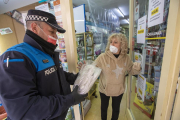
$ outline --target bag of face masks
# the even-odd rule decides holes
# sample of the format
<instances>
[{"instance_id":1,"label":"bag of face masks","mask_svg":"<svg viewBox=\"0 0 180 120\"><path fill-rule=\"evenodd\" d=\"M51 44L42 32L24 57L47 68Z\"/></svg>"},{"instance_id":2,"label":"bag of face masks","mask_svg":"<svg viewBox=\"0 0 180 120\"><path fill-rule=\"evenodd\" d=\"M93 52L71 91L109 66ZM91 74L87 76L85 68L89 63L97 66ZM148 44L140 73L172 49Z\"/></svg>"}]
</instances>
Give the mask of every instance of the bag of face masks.
<instances>
[{"instance_id":1,"label":"bag of face masks","mask_svg":"<svg viewBox=\"0 0 180 120\"><path fill-rule=\"evenodd\" d=\"M74 84L73 88L75 88L76 84L77 85L79 86L78 93L80 94L84 94L88 93L91 88L99 76L101 72L101 69L97 67L93 64L90 64L86 62L87 63L82 66L77 78Z\"/></svg>"}]
</instances>

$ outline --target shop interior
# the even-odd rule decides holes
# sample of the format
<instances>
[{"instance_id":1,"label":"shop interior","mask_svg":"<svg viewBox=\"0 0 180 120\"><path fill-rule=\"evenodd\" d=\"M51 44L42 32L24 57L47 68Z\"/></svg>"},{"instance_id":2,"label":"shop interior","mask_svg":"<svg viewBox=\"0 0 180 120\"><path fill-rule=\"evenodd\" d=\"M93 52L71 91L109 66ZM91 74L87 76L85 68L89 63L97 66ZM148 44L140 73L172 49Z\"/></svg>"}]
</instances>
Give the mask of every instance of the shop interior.
<instances>
[{"instance_id":1,"label":"shop interior","mask_svg":"<svg viewBox=\"0 0 180 120\"><path fill-rule=\"evenodd\" d=\"M159 86L161 72L161 68L163 60L164 50L168 16L170 0L164 0L163 9L163 22L149 27L146 19L145 32L147 33L145 37L145 42L138 41L138 34L139 30L138 25L140 19L147 15L148 15L149 5L149 0L136 0L134 4L135 11L134 16L134 29L132 41L132 57L134 62L140 62L142 66L141 75L136 76L132 76L126 77L126 87L127 85L128 77L130 77L131 81L130 108L132 114L135 120L153 120L155 114L156 104ZM75 27L75 33L77 53L77 61L80 62L84 61L84 60L93 62L100 54L105 52L108 36L113 33L121 33L126 35L128 42L129 40L129 0L109 0L105 2L104 0L72 0L73 6L74 23ZM10 9L7 11L0 13L0 56L8 48L12 46L23 42L23 38L26 30L25 18L29 9L34 9L43 10L54 14L59 25L63 27L61 12L60 0L35 0L30 3L14 9ZM85 101L79 104L79 112L82 120L101 120L101 109L100 97L98 87L98 78L88 93L88 96ZM63 34L57 32L58 38L56 52L59 52L60 61L62 62L62 66L64 71L68 71L68 62L66 50L67 46L66 41ZM120 109L119 120L126 120L126 112L128 95L125 90L121 103ZM76 115L73 106L69 110L65 120L74 120ZM110 101L108 111L108 120L110 120L112 115L111 100ZM146 80L144 84L145 88L141 92L142 84L140 79ZM8 1L1 1L0 4L8 5ZM1 102L0 106L2 106Z\"/></svg>"}]
</instances>

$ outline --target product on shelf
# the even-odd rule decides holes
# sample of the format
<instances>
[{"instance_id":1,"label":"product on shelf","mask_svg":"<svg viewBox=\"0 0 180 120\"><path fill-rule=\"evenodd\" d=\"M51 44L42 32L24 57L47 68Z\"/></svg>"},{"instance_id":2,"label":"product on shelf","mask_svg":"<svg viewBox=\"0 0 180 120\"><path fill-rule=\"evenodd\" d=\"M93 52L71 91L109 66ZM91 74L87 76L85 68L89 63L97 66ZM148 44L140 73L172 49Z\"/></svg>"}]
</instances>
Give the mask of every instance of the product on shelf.
<instances>
[{"instance_id":1,"label":"product on shelf","mask_svg":"<svg viewBox=\"0 0 180 120\"><path fill-rule=\"evenodd\" d=\"M67 62L67 59L66 54L60 54L60 58L61 62Z\"/></svg>"},{"instance_id":2,"label":"product on shelf","mask_svg":"<svg viewBox=\"0 0 180 120\"><path fill-rule=\"evenodd\" d=\"M65 49L65 41L63 40L59 40L59 49Z\"/></svg>"},{"instance_id":3,"label":"product on shelf","mask_svg":"<svg viewBox=\"0 0 180 120\"><path fill-rule=\"evenodd\" d=\"M91 47L87 47L86 50L87 48L87 55L92 55L93 52Z\"/></svg>"},{"instance_id":4,"label":"product on shelf","mask_svg":"<svg viewBox=\"0 0 180 120\"><path fill-rule=\"evenodd\" d=\"M84 40L83 36L79 36L76 38L77 44L77 46L82 47L84 46Z\"/></svg>"},{"instance_id":5,"label":"product on shelf","mask_svg":"<svg viewBox=\"0 0 180 120\"><path fill-rule=\"evenodd\" d=\"M76 41L77 49L78 61L89 60L94 60L94 49L93 34L90 32L86 32L84 33L80 33L76 34Z\"/></svg>"},{"instance_id":6,"label":"product on shelf","mask_svg":"<svg viewBox=\"0 0 180 120\"><path fill-rule=\"evenodd\" d=\"M95 44L94 47L94 55L97 56L101 54L101 48L102 44Z\"/></svg>"},{"instance_id":7,"label":"product on shelf","mask_svg":"<svg viewBox=\"0 0 180 120\"><path fill-rule=\"evenodd\" d=\"M77 53L80 55L85 55L85 51L84 47L78 47L77 49Z\"/></svg>"},{"instance_id":8,"label":"product on shelf","mask_svg":"<svg viewBox=\"0 0 180 120\"><path fill-rule=\"evenodd\" d=\"M161 66L154 66L154 72L155 76L154 81L154 91L158 91L159 87L160 78L161 72Z\"/></svg>"},{"instance_id":9,"label":"product on shelf","mask_svg":"<svg viewBox=\"0 0 180 120\"><path fill-rule=\"evenodd\" d=\"M68 72L68 64L66 63L62 63L63 70Z\"/></svg>"},{"instance_id":10,"label":"product on shelf","mask_svg":"<svg viewBox=\"0 0 180 120\"><path fill-rule=\"evenodd\" d=\"M93 44L93 42L90 35L88 34L86 38L86 42L87 46L92 46Z\"/></svg>"}]
</instances>

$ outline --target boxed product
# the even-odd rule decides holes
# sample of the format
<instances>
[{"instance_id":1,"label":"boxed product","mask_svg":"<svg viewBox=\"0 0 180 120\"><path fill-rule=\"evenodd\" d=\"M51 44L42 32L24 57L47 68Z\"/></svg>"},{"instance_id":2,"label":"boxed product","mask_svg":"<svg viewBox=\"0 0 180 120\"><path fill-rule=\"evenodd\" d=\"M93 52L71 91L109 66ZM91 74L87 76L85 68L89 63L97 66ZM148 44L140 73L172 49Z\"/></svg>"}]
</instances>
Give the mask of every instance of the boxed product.
<instances>
[{"instance_id":1,"label":"boxed product","mask_svg":"<svg viewBox=\"0 0 180 120\"><path fill-rule=\"evenodd\" d=\"M140 96L136 93L135 99L133 104L138 108L145 114L150 118L151 118L154 108L154 94L153 96L154 89L154 85L150 84L152 83L146 82L146 88L144 98L144 103L142 100Z\"/></svg>"},{"instance_id":2,"label":"boxed product","mask_svg":"<svg viewBox=\"0 0 180 120\"><path fill-rule=\"evenodd\" d=\"M158 91L159 87L160 78L161 72L161 66L154 66L154 72L155 76L154 81L154 91Z\"/></svg>"}]
</instances>

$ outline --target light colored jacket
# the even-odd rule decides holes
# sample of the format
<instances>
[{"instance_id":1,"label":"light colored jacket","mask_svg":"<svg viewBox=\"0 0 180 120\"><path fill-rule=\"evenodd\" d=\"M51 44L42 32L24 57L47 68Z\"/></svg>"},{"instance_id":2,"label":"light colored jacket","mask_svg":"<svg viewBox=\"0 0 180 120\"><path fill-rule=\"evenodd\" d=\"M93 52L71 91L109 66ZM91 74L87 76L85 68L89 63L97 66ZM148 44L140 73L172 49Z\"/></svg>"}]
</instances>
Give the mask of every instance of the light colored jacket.
<instances>
[{"instance_id":1,"label":"light colored jacket","mask_svg":"<svg viewBox=\"0 0 180 120\"><path fill-rule=\"evenodd\" d=\"M125 77L126 73L133 74L131 75L139 74L141 69L140 64L136 62L137 63L133 63L130 59L130 58L127 54L125 55L119 55L119 56L117 59L110 51L106 51L106 52L101 54L95 61L96 66L102 69L102 71L100 75L99 86L99 91L107 96L118 96L124 93L125 87Z\"/></svg>"}]
</instances>

